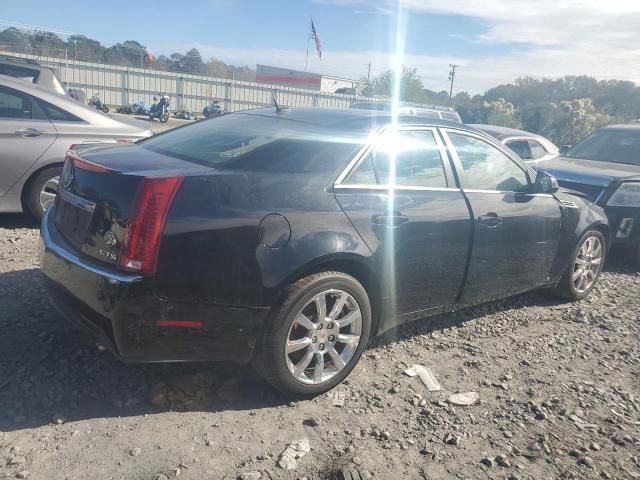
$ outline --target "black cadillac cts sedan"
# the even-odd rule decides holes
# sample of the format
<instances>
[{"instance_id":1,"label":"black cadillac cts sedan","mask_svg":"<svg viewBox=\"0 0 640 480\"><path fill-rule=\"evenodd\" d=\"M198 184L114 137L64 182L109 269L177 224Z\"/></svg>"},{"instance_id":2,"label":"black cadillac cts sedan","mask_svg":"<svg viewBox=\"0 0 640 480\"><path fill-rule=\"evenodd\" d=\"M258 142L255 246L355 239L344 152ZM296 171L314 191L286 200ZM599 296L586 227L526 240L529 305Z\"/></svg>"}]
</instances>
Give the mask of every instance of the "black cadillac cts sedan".
<instances>
[{"instance_id":1,"label":"black cadillac cts sedan","mask_svg":"<svg viewBox=\"0 0 640 480\"><path fill-rule=\"evenodd\" d=\"M86 148L69 152L61 177L58 198L43 218L41 264L49 294L66 317L93 335L125 362L199 361L251 362L263 377L287 395L302 397L319 394L339 384L353 369L371 337L407 321L545 286L573 301L587 296L596 283L605 259L610 234L604 212L577 193L562 192L549 174L534 172L495 140L462 124L415 117L393 118L390 113L358 110L266 109L232 114L180 128L128 146Z\"/></svg>"}]
</instances>

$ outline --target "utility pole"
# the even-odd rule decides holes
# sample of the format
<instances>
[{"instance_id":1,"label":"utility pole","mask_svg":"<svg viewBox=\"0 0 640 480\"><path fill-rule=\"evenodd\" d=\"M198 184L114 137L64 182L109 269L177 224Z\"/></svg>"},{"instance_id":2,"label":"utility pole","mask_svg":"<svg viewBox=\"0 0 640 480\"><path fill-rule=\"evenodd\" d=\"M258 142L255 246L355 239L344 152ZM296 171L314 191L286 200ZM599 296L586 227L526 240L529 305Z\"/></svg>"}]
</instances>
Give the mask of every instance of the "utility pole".
<instances>
[{"instance_id":1,"label":"utility pole","mask_svg":"<svg viewBox=\"0 0 640 480\"><path fill-rule=\"evenodd\" d=\"M449 107L453 106L452 105L452 97L453 87L455 75L456 68L457 68L461 65L451 64L449 65L451 69L449 73L450 86L449 99Z\"/></svg>"},{"instance_id":2,"label":"utility pole","mask_svg":"<svg viewBox=\"0 0 640 480\"><path fill-rule=\"evenodd\" d=\"M367 85L371 84L370 83L371 67L372 65L370 61L368 64L367 82Z\"/></svg>"}]
</instances>

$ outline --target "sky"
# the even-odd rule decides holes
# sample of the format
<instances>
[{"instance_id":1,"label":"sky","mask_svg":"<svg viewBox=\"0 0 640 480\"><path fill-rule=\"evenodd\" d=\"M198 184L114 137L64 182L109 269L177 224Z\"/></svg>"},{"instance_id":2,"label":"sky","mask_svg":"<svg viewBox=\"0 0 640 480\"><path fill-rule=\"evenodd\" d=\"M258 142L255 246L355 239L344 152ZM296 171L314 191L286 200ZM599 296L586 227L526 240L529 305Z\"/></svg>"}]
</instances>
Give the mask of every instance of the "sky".
<instances>
[{"instance_id":1,"label":"sky","mask_svg":"<svg viewBox=\"0 0 640 480\"><path fill-rule=\"evenodd\" d=\"M229 64L254 66L258 63L304 70L310 22L312 17L323 46L323 57L319 59L311 41L308 71L358 79L367 76L369 62L372 76L401 65L417 68L426 88L438 91L448 89L449 63L459 64L454 91L463 90L476 94L524 75L554 77L566 75L590 75L600 79L640 80L640 0L374 0L111 0L104 2L81 0L56 0L54 9L49 0L0 0L0 29L12 25L30 25L68 33L84 34L108 44L136 39L156 55L197 48L205 59L215 57Z\"/></svg>"}]
</instances>

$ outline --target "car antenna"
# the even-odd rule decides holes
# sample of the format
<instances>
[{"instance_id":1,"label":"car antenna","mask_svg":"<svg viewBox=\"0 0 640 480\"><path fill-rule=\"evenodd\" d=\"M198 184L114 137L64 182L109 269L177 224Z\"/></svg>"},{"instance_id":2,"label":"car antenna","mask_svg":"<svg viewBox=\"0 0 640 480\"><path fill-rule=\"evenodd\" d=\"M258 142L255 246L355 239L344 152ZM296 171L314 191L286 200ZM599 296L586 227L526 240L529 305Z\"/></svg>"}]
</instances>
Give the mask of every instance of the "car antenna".
<instances>
[{"instance_id":1,"label":"car antenna","mask_svg":"<svg viewBox=\"0 0 640 480\"><path fill-rule=\"evenodd\" d=\"M280 106L277 101L275 94L272 94L272 101L276 109L276 113L278 114L291 111L291 107L287 106Z\"/></svg>"}]
</instances>

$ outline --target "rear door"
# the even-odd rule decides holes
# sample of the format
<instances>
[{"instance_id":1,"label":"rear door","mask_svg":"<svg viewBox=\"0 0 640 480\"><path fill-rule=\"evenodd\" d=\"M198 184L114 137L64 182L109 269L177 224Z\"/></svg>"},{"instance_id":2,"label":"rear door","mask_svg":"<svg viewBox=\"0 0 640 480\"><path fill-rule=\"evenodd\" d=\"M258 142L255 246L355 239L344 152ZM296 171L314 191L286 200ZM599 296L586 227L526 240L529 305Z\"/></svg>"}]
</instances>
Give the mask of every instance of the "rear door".
<instances>
[{"instance_id":1,"label":"rear door","mask_svg":"<svg viewBox=\"0 0 640 480\"><path fill-rule=\"evenodd\" d=\"M553 195L532 193L532 182L528 170L494 143L483 137L469 132L445 128L443 134L457 170L464 192L470 203L474 218L473 244L467 279L461 301L487 300L521 292L540 285L548 281L552 265L556 255L561 225L561 212L559 203Z\"/></svg>"},{"instance_id":2,"label":"rear door","mask_svg":"<svg viewBox=\"0 0 640 480\"><path fill-rule=\"evenodd\" d=\"M0 86L0 143L2 147L0 154L0 195L5 194L25 173L55 141L57 133L54 127L45 117L31 97L16 90Z\"/></svg>"},{"instance_id":3,"label":"rear door","mask_svg":"<svg viewBox=\"0 0 640 480\"><path fill-rule=\"evenodd\" d=\"M435 129L404 127L381 136L362 152L339 178L333 190L341 206L372 251L388 302L389 314L406 315L406 321L414 317L408 314L455 303L463 281L470 241L471 223L470 214L462 193L456 184L441 141Z\"/></svg>"}]
</instances>

